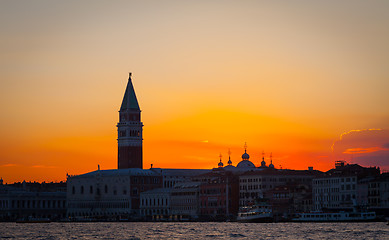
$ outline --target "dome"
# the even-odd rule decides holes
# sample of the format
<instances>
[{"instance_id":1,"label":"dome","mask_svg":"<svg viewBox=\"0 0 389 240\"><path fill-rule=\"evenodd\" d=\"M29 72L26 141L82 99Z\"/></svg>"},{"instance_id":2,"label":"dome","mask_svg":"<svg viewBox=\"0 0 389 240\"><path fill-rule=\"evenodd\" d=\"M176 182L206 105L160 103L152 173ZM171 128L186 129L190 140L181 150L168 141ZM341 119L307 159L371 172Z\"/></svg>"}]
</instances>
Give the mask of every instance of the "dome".
<instances>
[{"instance_id":1,"label":"dome","mask_svg":"<svg viewBox=\"0 0 389 240\"><path fill-rule=\"evenodd\" d=\"M274 166L272 162L272 158L271 161L269 165L269 168L274 168Z\"/></svg>"},{"instance_id":2,"label":"dome","mask_svg":"<svg viewBox=\"0 0 389 240\"><path fill-rule=\"evenodd\" d=\"M261 163L261 167L266 167L266 163L263 158L263 161Z\"/></svg>"},{"instance_id":3,"label":"dome","mask_svg":"<svg viewBox=\"0 0 389 240\"><path fill-rule=\"evenodd\" d=\"M228 164L228 165L232 165L232 163L231 159L229 159Z\"/></svg>"},{"instance_id":4,"label":"dome","mask_svg":"<svg viewBox=\"0 0 389 240\"><path fill-rule=\"evenodd\" d=\"M255 166L251 161L247 160L242 160L242 161L238 163L237 168L255 168Z\"/></svg>"},{"instance_id":5,"label":"dome","mask_svg":"<svg viewBox=\"0 0 389 240\"><path fill-rule=\"evenodd\" d=\"M237 168L235 166L229 165L223 168L226 170L233 171Z\"/></svg>"},{"instance_id":6,"label":"dome","mask_svg":"<svg viewBox=\"0 0 389 240\"><path fill-rule=\"evenodd\" d=\"M219 164L218 162L218 167L223 167L223 164L221 158Z\"/></svg>"},{"instance_id":7,"label":"dome","mask_svg":"<svg viewBox=\"0 0 389 240\"><path fill-rule=\"evenodd\" d=\"M245 152L242 156L243 161L244 160L248 160L250 158L249 153L248 155L245 149Z\"/></svg>"}]
</instances>

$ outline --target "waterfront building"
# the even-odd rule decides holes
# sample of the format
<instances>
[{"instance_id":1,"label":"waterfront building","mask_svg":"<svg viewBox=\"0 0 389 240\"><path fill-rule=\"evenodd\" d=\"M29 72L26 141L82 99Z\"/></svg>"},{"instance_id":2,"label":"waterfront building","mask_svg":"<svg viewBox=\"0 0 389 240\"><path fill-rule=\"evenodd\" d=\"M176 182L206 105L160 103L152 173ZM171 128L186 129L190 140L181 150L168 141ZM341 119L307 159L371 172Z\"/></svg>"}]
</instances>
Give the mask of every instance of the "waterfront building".
<instances>
[{"instance_id":1,"label":"waterfront building","mask_svg":"<svg viewBox=\"0 0 389 240\"><path fill-rule=\"evenodd\" d=\"M163 187L166 188L173 188L177 183L188 182L192 181L192 178L199 175L210 172L212 170L208 169L178 169L158 168L150 168L154 171L162 175L163 183Z\"/></svg>"},{"instance_id":2,"label":"waterfront building","mask_svg":"<svg viewBox=\"0 0 389 240\"><path fill-rule=\"evenodd\" d=\"M157 188L162 188L162 176L154 171L135 168L128 168L130 169L100 170L80 175L72 176L68 176L67 183L68 216L76 219L83 218L114 218L121 217L125 218L139 216L140 197L140 193Z\"/></svg>"},{"instance_id":3,"label":"waterfront building","mask_svg":"<svg viewBox=\"0 0 389 240\"><path fill-rule=\"evenodd\" d=\"M325 209L345 210L350 209L358 205L364 205L366 194L366 183L365 179L374 178L380 174L379 168L372 167L366 168L356 164L349 164L345 165L344 161L337 161L335 164L335 168L326 172L324 176L313 180L312 189L314 210L319 211Z\"/></svg>"},{"instance_id":4,"label":"waterfront building","mask_svg":"<svg viewBox=\"0 0 389 240\"><path fill-rule=\"evenodd\" d=\"M240 206L246 206L253 203L257 199L263 198L267 198L267 192L278 186L292 184L303 184L308 186L312 186L312 179L316 177L322 173L320 171L312 170L292 170L269 168L262 168L250 170L244 173L239 176L239 202Z\"/></svg>"},{"instance_id":5,"label":"waterfront building","mask_svg":"<svg viewBox=\"0 0 389 240\"><path fill-rule=\"evenodd\" d=\"M379 215L389 216L389 173L384 173L370 181L368 184L368 205L371 210L373 210Z\"/></svg>"},{"instance_id":6,"label":"waterfront building","mask_svg":"<svg viewBox=\"0 0 389 240\"><path fill-rule=\"evenodd\" d=\"M357 177L354 175L348 175L346 176L331 176L319 178L313 180L313 193L314 209L317 211L330 208L330 209L343 208L349 208L356 204L357 188Z\"/></svg>"},{"instance_id":7,"label":"waterfront building","mask_svg":"<svg viewBox=\"0 0 389 240\"><path fill-rule=\"evenodd\" d=\"M223 168L219 169L214 169L214 171L204 174L198 176L192 179L203 184L200 185L200 215L208 219L222 219L231 218L231 216L236 216L239 208L238 203L238 197L239 189L238 176L232 172L224 170Z\"/></svg>"},{"instance_id":8,"label":"waterfront building","mask_svg":"<svg viewBox=\"0 0 389 240\"><path fill-rule=\"evenodd\" d=\"M196 220L199 218L200 206L200 190L201 182L182 182L174 185L174 186L171 190L171 214L172 220Z\"/></svg>"},{"instance_id":9,"label":"waterfront building","mask_svg":"<svg viewBox=\"0 0 389 240\"><path fill-rule=\"evenodd\" d=\"M155 189L147 191L140 193L140 213L141 217L145 220L154 220L159 221L164 220L168 220L171 215L170 209L171 207L171 193L172 189L168 188L155 188Z\"/></svg>"},{"instance_id":10,"label":"waterfront building","mask_svg":"<svg viewBox=\"0 0 389 240\"><path fill-rule=\"evenodd\" d=\"M303 184L295 184L291 183L291 184L277 186L271 190L266 193L268 202L272 206L273 212L273 217L277 220L287 219L291 217L296 213L301 212L308 212L312 210L312 194L310 186Z\"/></svg>"},{"instance_id":11,"label":"waterfront building","mask_svg":"<svg viewBox=\"0 0 389 240\"><path fill-rule=\"evenodd\" d=\"M5 221L9 221L35 219L60 220L66 217L66 192L64 192L61 184L50 184L50 186L41 187L38 185L46 185L44 184L34 183L28 184L30 183L23 182L22 184L4 185L0 184L0 220ZM33 185L32 189L26 185ZM45 192L40 190L45 189Z\"/></svg>"}]
</instances>

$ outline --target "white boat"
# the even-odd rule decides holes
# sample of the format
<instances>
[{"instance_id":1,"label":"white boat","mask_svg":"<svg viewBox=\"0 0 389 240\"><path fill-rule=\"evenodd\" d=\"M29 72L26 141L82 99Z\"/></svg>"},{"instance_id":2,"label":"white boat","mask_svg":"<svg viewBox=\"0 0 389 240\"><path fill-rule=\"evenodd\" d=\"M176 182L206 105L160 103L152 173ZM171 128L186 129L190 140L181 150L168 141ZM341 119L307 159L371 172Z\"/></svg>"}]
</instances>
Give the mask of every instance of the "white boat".
<instances>
[{"instance_id":1,"label":"white boat","mask_svg":"<svg viewBox=\"0 0 389 240\"><path fill-rule=\"evenodd\" d=\"M376 216L375 212L311 212L309 213L298 213L296 218L293 218L292 221L297 222L365 222L372 221L376 220Z\"/></svg>"},{"instance_id":2,"label":"white boat","mask_svg":"<svg viewBox=\"0 0 389 240\"><path fill-rule=\"evenodd\" d=\"M273 222L273 217L272 208L270 205L266 204L256 204L256 205L241 207L238 213L237 220L239 222Z\"/></svg>"}]
</instances>

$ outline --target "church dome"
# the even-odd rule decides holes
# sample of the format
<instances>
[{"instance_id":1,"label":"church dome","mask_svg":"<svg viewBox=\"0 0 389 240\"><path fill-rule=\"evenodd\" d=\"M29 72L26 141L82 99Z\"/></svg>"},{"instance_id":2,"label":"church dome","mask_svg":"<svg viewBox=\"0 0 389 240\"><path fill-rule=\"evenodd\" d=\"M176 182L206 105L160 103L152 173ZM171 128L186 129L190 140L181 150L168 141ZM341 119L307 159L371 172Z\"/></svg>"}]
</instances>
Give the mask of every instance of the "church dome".
<instances>
[{"instance_id":1,"label":"church dome","mask_svg":"<svg viewBox=\"0 0 389 240\"><path fill-rule=\"evenodd\" d=\"M261 163L261 167L267 167L266 164L265 160L263 159Z\"/></svg>"},{"instance_id":2,"label":"church dome","mask_svg":"<svg viewBox=\"0 0 389 240\"><path fill-rule=\"evenodd\" d=\"M226 170L233 171L237 168L235 166L229 165L223 168Z\"/></svg>"},{"instance_id":3,"label":"church dome","mask_svg":"<svg viewBox=\"0 0 389 240\"><path fill-rule=\"evenodd\" d=\"M221 158L219 164L218 162L218 167L223 167L223 164Z\"/></svg>"},{"instance_id":4,"label":"church dome","mask_svg":"<svg viewBox=\"0 0 389 240\"><path fill-rule=\"evenodd\" d=\"M242 160L242 161L238 163L237 168L255 168L255 166L251 161L247 160Z\"/></svg>"},{"instance_id":5,"label":"church dome","mask_svg":"<svg viewBox=\"0 0 389 240\"><path fill-rule=\"evenodd\" d=\"M244 160L248 160L250 158L249 153L248 155L245 149L245 152L242 156L243 161Z\"/></svg>"}]
</instances>

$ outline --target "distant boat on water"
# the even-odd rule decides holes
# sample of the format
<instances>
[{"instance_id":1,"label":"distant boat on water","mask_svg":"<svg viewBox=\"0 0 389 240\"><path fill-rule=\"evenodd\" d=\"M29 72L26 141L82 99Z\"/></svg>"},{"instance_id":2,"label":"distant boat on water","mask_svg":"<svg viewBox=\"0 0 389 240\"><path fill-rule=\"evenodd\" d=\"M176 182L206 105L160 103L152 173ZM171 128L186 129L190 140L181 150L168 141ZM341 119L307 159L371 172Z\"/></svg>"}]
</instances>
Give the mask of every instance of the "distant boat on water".
<instances>
[{"instance_id":1,"label":"distant boat on water","mask_svg":"<svg viewBox=\"0 0 389 240\"><path fill-rule=\"evenodd\" d=\"M270 205L266 203L259 203L249 206L241 207L238 213L237 220L239 222L273 222L273 214L271 205Z\"/></svg>"},{"instance_id":2,"label":"distant boat on water","mask_svg":"<svg viewBox=\"0 0 389 240\"><path fill-rule=\"evenodd\" d=\"M374 221L377 219L376 214L375 212L357 212L353 211L355 212L318 212L302 213L298 213L296 218L293 218L292 221L297 222L365 222Z\"/></svg>"}]
</instances>

